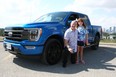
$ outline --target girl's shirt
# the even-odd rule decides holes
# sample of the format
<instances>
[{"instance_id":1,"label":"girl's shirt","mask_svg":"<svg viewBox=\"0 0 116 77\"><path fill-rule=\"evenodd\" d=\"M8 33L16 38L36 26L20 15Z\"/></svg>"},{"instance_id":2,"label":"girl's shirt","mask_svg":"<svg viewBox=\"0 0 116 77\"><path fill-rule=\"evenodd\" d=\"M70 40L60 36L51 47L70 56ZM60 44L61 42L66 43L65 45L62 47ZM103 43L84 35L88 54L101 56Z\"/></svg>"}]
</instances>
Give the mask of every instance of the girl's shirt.
<instances>
[{"instance_id":1,"label":"girl's shirt","mask_svg":"<svg viewBox=\"0 0 116 77\"><path fill-rule=\"evenodd\" d=\"M88 31L82 26L80 26L77 28L78 32L78 41L84 41L85 43L86 35L87 33L88 35Z\"/></svg>"}]
</instances>

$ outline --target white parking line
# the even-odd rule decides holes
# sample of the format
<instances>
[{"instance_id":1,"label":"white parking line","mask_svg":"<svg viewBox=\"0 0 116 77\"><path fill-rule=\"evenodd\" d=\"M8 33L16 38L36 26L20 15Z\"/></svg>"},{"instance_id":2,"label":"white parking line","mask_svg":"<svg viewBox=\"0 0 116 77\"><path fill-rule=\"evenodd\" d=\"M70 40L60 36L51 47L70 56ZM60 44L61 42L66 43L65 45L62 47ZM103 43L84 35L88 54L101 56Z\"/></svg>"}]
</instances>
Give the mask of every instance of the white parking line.
<instances>
[{"instance_id":1,"label":"white parking line","mask_svg":"<svg viewBox=\"0 0 116 77\"><path fill-rule=\"evenodd\" d=\"M109 52L113 54L116 54L116 52L112 51L111 50L102 48L103 50Z\"/></svg>"},{"instance_id":2,"label":"white parking line","mask_svg":"<svg viewBox=\"0 0 116 77\"><path fill-rule=\"evenodd\" d=\"M7 60L13 56L14 55L10 54L9 55L2 59L2 61L3 61Z\"/></svg>"},{"instance_id":3,"label":"white parking line","mask_svg":"<svg viewBox=\"0 0 116 77\"><path fill-rule=\"evenodd\" d=\"M98 46L107 47L112 48L116 48L116 46L112 45L100 45Z\"/></svg>"}]
</instances>

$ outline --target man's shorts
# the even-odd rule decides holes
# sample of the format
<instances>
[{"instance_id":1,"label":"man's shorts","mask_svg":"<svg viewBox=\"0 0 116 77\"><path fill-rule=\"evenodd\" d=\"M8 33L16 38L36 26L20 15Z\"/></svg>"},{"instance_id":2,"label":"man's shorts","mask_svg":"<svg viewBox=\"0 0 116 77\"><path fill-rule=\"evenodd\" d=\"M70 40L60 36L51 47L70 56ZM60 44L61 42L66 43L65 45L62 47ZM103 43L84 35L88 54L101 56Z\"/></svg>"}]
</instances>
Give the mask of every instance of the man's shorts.
<instances>
[{"instance_id":1,"label":"man's shorts","mask_svg":"<svg viewBox=\"0 0 116 77\"><path fill-rule=\"evenodd\" d=\"M83 41L79 41L77 42L78 46L84 46L84 42Z\"/></svg>"}]
</instances>

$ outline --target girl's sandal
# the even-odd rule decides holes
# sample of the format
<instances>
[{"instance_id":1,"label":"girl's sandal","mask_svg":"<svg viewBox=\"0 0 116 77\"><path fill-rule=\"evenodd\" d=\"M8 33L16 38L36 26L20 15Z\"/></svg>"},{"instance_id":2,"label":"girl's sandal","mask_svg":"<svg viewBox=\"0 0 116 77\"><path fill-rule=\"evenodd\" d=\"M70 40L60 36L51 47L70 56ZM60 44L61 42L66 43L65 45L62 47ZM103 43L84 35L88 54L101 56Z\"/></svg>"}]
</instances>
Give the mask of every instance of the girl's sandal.
<instances>
[{"instance_id":1,"label":"girl's sandal","mask_svg":"<svg viewBox=\"0 0 116 77\"><path fill-rule=\"evenodd\" d=\"M85 61L83 60L79 61L83 64L85 64Z\"/></svg>"},{"instance_id":2,"label":"girl's sandal","mask_svg":"<svg viewBox=\"0 0 116 77\"><path fill-rule=\"evenodd\" d=\"M77 62L76 60L76 64L79 64L78 60Z\"/></svg>"}]
</instances>

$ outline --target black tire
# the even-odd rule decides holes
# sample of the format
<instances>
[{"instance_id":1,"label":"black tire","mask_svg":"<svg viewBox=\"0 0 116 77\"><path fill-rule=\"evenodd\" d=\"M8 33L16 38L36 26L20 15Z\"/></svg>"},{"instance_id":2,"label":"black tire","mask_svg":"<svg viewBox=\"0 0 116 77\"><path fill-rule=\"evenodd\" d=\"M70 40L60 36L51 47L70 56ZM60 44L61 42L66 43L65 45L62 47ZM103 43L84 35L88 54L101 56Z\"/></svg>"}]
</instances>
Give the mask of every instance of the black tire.
<instances>
[{"instance_id":1,"label":"black tire","mask_svg":"<svg viewBox=\"0 0 116 77\"><path fill-rule=\"evenodd\" d=\"M51 40L48 40L45 46L43 55L42 56L42 62L44 62L46 64L53 65L59 62L61 58L62 54L62 48L61 44L58 40L54 39L49 39Z\"/></svg>"},{"instance_id":2,"label":"black tire","mask_svg":"<svg viewBox=\"0 0 116 77\"><path fill-rule=\"evenodd\" d=\"M99 48L99 44L100 40L99 36L95 36L94 43L93 44L95 45L91 46L91 49L96 50Z\"/></svg>"}]
</instances>

